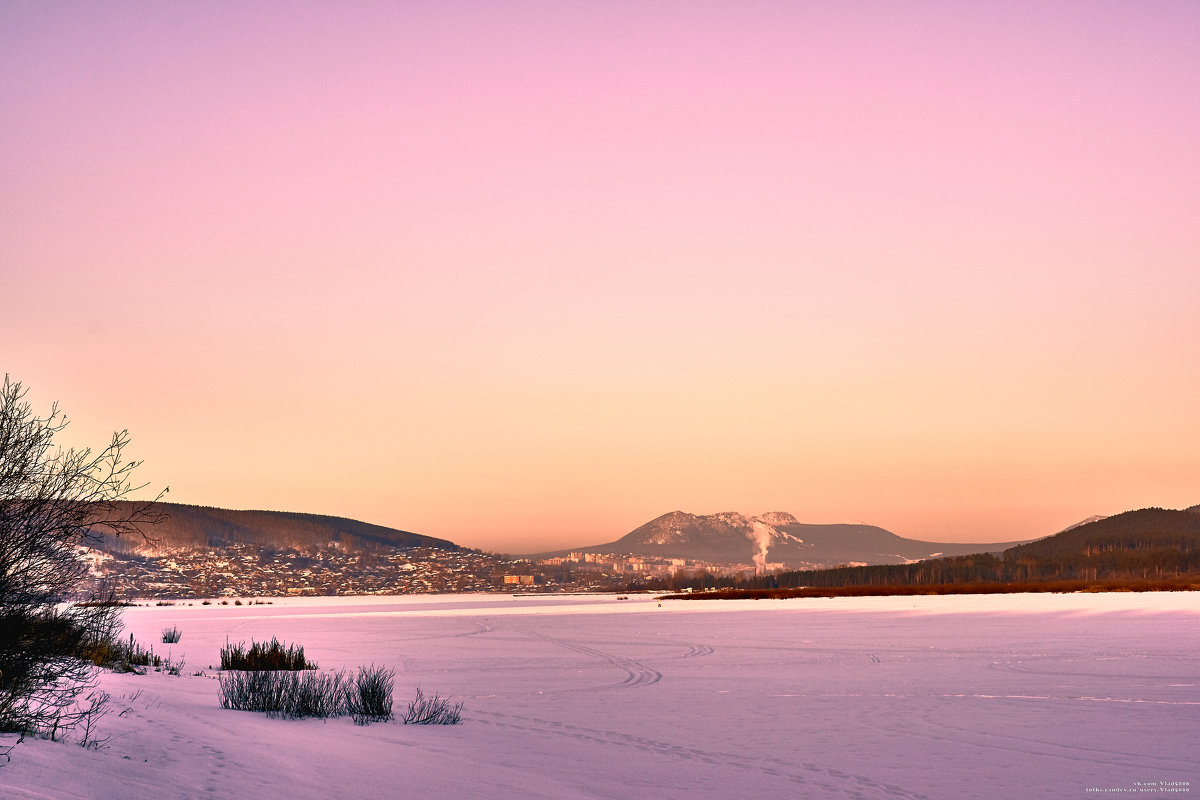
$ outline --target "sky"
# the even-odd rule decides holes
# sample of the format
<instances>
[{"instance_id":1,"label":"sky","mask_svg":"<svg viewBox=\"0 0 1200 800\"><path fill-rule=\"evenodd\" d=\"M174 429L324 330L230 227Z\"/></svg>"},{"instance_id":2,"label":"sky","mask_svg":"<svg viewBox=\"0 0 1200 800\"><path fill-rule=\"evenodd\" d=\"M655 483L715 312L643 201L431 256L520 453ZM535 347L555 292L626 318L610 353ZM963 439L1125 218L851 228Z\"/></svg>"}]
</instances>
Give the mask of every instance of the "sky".
<instances>
[{"instance_id":1,"label":"sky","mask_svg":"<svg viewBox=\"0 0 1200 800\"><path fill-rule=\"evenodd\" d=\"M60 443L94 447L126 428L147 494L169 485L172 502L343 515L495 551L522 552L611 541L664 512L788 511L807 523L866 521L913 539L996 542L1050 534L1093 514L1200 504L1200 3L1189 2L633 2L81 3L12 1L0 8L0 369L25 385L37 410L57 400L72 420Z\"/></svg>"}]
</instances>

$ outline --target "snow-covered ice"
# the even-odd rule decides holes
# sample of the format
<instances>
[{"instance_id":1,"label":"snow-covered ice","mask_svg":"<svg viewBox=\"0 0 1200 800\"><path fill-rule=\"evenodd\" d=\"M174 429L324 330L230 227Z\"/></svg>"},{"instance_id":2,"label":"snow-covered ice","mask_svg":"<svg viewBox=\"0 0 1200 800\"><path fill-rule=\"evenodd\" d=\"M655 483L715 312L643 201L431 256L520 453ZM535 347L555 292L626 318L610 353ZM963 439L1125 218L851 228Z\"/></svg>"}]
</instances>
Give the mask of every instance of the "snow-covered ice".
<instances>
[{"instance_id":1,"label":"snow-covered ice","mask_svg":"<svg viewBox=\"0 0 1200 800\"><path fill-rule=\"evenodd\" d=\"M1143 797L1190 794L1200 782L1200 596L1193 592L681 602L646 597L453 595L387 598L275 599L272 605L137 607L125 611L126 630L158 652L187 659L183 676L103 674L115 710L100 723L109 741L100 751L45 741L26 741L0 771L0 796L6 800L253 798L663 798L1081 798L1119 792ZM282 720L219 708L215 674L222 643L274 637L300 644L322 669L373 663L396 667L396 707L401 710L417 686L465 701L464 722L452 727L405 726L397 722L358 727L349 720ZM184 633L178 645L160 645L160 630L176 624Z\"/></svg>"}]
</instances>

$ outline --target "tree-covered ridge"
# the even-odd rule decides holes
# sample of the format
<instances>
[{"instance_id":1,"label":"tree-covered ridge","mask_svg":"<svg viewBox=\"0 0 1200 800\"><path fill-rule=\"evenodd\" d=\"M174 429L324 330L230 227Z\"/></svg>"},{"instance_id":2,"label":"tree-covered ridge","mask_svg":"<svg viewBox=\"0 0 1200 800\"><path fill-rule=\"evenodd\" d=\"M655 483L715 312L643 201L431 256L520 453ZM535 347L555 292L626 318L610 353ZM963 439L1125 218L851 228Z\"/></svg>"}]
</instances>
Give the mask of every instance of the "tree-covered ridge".
<instances>
[{"instance_id":1,"label":"tree-covered ridge","mask_svg":"<svg viewBox=\"0 0 1200 800\"><path fill-rule=\"evenodd\" d=\"M301 549L326 546L333 543L349 551L370 551L401 547L430 547L445 550L459 550L453 542L345 518L296 512L246 511L160 502L155 508L167 516L153 531L153 543L148 546L142 541L107 538L101 546L113 552L192 550L240 545Z\"/></svg>"},{"instance_id":2,"label":"tree-covered ridge","mask_svg":"<svg viewBox=\"0 0 1200 800\"><path fill-rule=\"evenodd\" d=\"M1150 550L1166 548L1189 552L1195 550L1200 536L1200 513L1152 508L1120 513L1041 540L1014 547L1003 552L1006 559L1040 558L1079 554L1089 555L1125 550Z\"/></svg>"},{"instance_id":3,"label":"tree-covered ridge","mask_svg":"<svg viewBox=\"0 0 1200 800\"><path fill-rule=\"evenodd\" d=\"M1090 580L1142 580L1200 576L1200 513L1152 508L1119 514L1034 542L1006 549L1001 555L983 554L935 559L912 564L852 567L810 571L795 571L755 578L746 584L747 588L800 587L897 586Z\"/></svg>"},{"instance_id":4,"label":"tree-covered ridge","mask_svg":"<svg viewBox=\"0 0 1200 800\"><path fill-rule=\"evenodd\" d=\"M1003 554L1005 562L1013 570L1024 570L1029 578L1072 578L1095 579L1109 577L1166 577L1200 572L1200 513L1153 508L1122 513L1040 541L1012 548Z\"/></svg>"}]
</instances>

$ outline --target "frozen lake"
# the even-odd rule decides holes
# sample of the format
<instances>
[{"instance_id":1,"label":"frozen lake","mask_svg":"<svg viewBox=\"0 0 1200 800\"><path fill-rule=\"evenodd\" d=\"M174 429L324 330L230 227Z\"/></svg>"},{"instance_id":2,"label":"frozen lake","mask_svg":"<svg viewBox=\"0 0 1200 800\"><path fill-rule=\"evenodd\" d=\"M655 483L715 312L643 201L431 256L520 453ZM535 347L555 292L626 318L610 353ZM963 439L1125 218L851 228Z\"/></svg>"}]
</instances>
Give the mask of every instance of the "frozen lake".
<instances>
[{"instance_id":1,"label":"frozen lake","mask_svg":"<svg viewBox=\"0 0 1200 800\"><path fill-rule=\"evenodd\" d=\"M183 677L103 675L115 711L100 723L111 740L99 751L41 741L24 743L0 771L0 798L89 798L389 798L393 797L586 798L1073 798L1118 791L1146 796L1190 794L1200 779L1200 593L1120 593L682 602L644 597L465 595L275 600L272 605L181 605L127 609L126 631L158 651L187 659ZM396 707L401 711L417 686L465 701L463 724L436 728L388 723L356 728L350 720L279 720L219 708L215 672L222 643L273 637L301 644L322 669L373 663L396 667ZM159 645L161 629L176 624L184 631L180 644Z\"/></svg>"}]
</instances>

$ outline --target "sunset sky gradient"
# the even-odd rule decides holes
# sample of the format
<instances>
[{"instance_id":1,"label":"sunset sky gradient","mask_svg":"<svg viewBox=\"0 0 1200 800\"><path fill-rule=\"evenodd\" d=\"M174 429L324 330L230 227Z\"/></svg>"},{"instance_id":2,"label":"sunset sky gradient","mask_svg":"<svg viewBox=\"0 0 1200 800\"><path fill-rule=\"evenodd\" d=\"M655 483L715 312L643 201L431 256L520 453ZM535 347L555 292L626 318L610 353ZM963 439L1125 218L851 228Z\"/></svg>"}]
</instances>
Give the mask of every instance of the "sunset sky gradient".
<instances>
[{"instance_id":1,"label":"sunset sky gradient","mask_svg":"<svg viewBox=\"0 0 1200 800\"><path fill-rule=\"evenodd\" d=\"M1025 3L755 2L121 3L7 2L0 8L0 370L27 384L37 409L59 400L73 421L66 444L101 444L114 429L129 428L142 477L180 503L338 514L511 553L610 541L665 511L789 511L805 522L865 521L920 540L994 541L1047 535L1092 514L1200 502L1200 2L1041 2Z\"/></svg>"}]
</instances>

